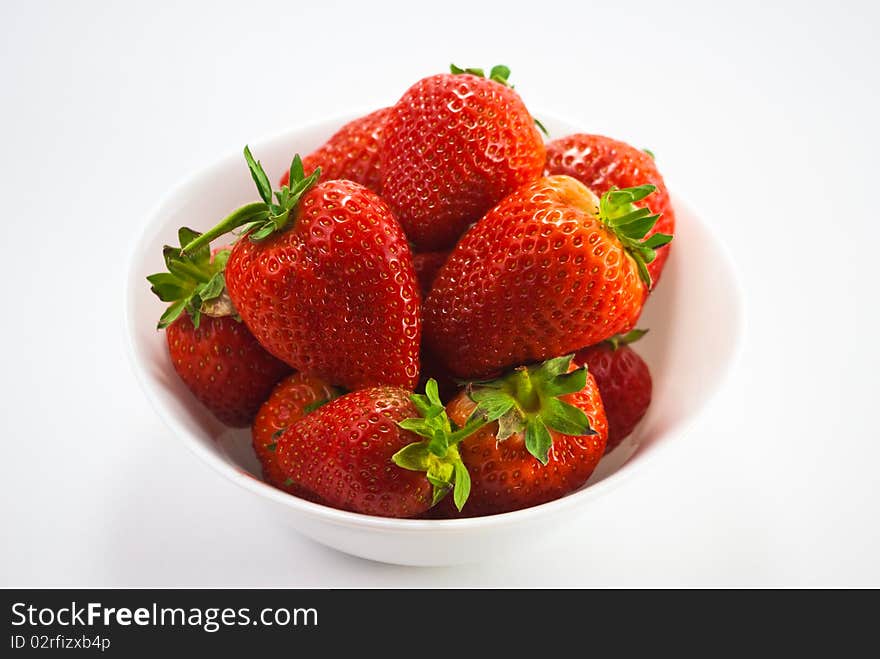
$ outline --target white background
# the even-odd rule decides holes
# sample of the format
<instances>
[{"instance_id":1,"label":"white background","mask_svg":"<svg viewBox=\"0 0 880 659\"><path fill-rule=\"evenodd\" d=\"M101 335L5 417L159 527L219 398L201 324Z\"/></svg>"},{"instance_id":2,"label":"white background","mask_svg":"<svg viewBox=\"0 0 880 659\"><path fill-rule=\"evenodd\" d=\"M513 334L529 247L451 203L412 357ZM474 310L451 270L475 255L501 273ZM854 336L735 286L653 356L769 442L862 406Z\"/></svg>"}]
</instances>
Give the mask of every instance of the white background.
<instances>
[{"instance_id":1,"label":"white background","mask_svg":"<svg viewBox=\"0 0 880 659\"><path fill-rule=\"evenodd\" d=\"M418 3L249 2L225 3L91 3L3 2L0 6L0 220L5 238L0 255L0 442L1 585L533 586L654 585L880 585L880 380L876 332L880 90L877 2L733 3L711 8L701 3L490 3L445 1L423 10ZM468 67L507 63L524 99L595 132L603 132L654 150L670 187L698 208L734 254L747 298L748 336L742 359L727 386L693 430L626 484L595 503L557 540L480 565L438 569L401 568L350 558L271 524L256 500L204 466L171 436L145 402L123 353L122 301L127 252L148 211L180 178L249 142L325 116L390 104L416 79L443 70L451 60Z\"/></svg>"}]
</instances>

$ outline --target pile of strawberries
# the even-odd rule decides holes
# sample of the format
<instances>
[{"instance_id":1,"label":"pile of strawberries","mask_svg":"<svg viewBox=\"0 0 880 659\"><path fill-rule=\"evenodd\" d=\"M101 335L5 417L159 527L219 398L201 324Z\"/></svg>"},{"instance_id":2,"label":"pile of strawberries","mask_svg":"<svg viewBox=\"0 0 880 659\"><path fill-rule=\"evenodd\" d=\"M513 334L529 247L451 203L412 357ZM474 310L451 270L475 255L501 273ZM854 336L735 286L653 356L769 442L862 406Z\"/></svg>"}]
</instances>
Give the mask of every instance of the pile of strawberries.
<instances>
[{"instance_id":1,"label":"pile of strawberries","mask_svg":"<svg viewBox=\"0 0 880 659\"><path fill-rule=\"evenodd\" d=\"M170 305L160 319L175 370L193 393L225 425L252 427L253 446L267 482L298 497L346 510L391 517L458 517L506 512L550 501L583 486L603 455L625 439L645 413L651 398L651 378L645 362L627 345L645 333L633 328L667 258L674 221L673 208L651 153L602 136L577 134L544 143L540 127L508 81L509 69L499 65L489 72L453 67L451 73L427 77L410 87L395 105L350 122L304 160L297 155L276 190L247 147L244 153L260 199L239 209L205 233L181 228L178 247L164 247L167 271L147 277L155 294ZM211 250L211 242L235 230L231 246Z\"/></svg>"}]
</instances>

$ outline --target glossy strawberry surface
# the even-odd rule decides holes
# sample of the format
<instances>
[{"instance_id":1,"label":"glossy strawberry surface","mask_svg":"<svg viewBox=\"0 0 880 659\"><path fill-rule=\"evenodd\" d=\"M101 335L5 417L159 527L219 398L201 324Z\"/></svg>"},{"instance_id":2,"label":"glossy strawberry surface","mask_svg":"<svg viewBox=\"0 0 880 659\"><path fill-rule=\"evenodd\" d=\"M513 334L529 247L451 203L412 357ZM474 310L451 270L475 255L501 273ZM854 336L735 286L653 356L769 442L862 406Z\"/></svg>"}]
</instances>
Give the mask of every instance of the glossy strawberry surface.
<instances>
[{"instance_id":1,"label":"glossy strawberry surface","mask_svg":"<svg viewBox=\"0 0 880 659\"><path fill-rule=\"evenodd\" d=\"M381 150L382 194L418 251L449 249L467 228L509 192L541 175L545 159L544 144L531 116L517 93L505 84L470 74L447 74L428 77L414 84L392 108L387 120Z\"/></svg>"},{"instance_id":2,"label":"glossy strawberry surface","mask_svg":"<svg viewBox=\"0 0 880 659\"><path fill-rule=\"evenodd\" d=\"M309 498L307 492L287 480L278 463L277 442L282 432L309 413L309 407L318 405L333 398L337 393L320 379L297 372L290 375L277 384L268 399L259 409L252 425L252 442L254 450L261 464L264 480L273 486L299 496Z\"/></svg>"},{"instance_id":3,"label":"glossy strawberry surface","mask_svg":"<svg viewBox=\"0 0 880 659\"><path fill-rule=\"evenodd\" d=\"M411 517L425 512L432 503L432 488L425 474L400 468L391 461L392 456L405 446L419 440L419 436L398 426L401 420L420 416L408 392L398 388L381 387L361 390L338 398L322 406L286 430L279 439L277 450L282 470L291 481L320 497L327 505L361 513L391 517Z\"/></svg>"},{"instance_id":4,"label":"glossy strawberry surface","mask_svg":"<svg viewBox=\"0 0 880 659\"><path fill-rule=\"evenodd\" d=\"M640 278L636 264L610 229L597 217L598 200L583 184L565 175L539 179L509 195L463 236L438 275L424 309L426 344L459 378L481 378L503 368L570 353L633 327L647 296L647 286Z\"/></svg>"},{"instance_id":5,"label":"glossy strawberry surface","mask_svg":"<svg viewBox=\"0 0 880 659\"><path fill-rule=\"evenodd\" d=\"M322 168L322 180L345 179L359 183L371 190L378 193L381 187L381 174L379 164L379 146L385 121L391 108L383 108L346 124L329 139L326 143L303 159L303 165L306 172L312 172L317 166ZM285 172L280 181L281 186L287 185L289 180L289 172Z\"/></svg>"},{"instance_id":6,"label":"glossy strawberry surface","mask_svg":"<svg viewBox=\"0 0 880 659\"><path fill-rule=\"evenodd\" d=\"M594 435L572 436L551 430L552 444L547 465L543 465L527 450L523 434L516 433L503 440L497 440L498 423L493 421L462 441L458 451L471 477L471 494L461 513L456 512L445 499L431 516L449 517L460 516L478 516L513 511L554 500L579 488L587 481L604 453L608 429L602 402L595 380L588 373L586 387L579 392L563 396L562 400L581 409L588 417ZM461 427L466 423L477 404L463 391L446 408L450 419Z\"/></svg>"},{"instance_id":7,"label":"glossy strawberry surface","mask_svg":"<svg viewBox=\"0 0 880 659\"><path fill-rule=\"evenodd\" d=\"M226 283L231 299L248 327L267 350L298 370L351 390L370 386L390 385L413 388L418 380L421 325L420 295L408 244L401 228L382 199L358 183L342 180L320 182L305 193L291 214L290 225L258 242L243 237L235 244L226 266Z\"/></svg>"},{"instance_id":8,"label":"glossy strawberry surface","mask_svg":"<svg viewBox=\"0 0 880 659\"><path fill-rule=\"evenodd\" d=\"M656 185L657 191L638 205L650 207L652 212L662 215L648 235L659 233L674 234L675 215L666 186L653 157L647 152L620 141L599 135L587 134L575 134L548 142L545 175L569 175L582 182L599 197L612 187L625 188L648 184ZM655 285L659 279L669 253L670 245L657 250L656 259L647 265L648 271Z\"/></svg>"},{"instance_id":9,"label":"glossy strawberry surface","mask_svg":"<svg viewBox=\"0 0 880 659\"><path fill-rule=\"evenodd\" d=\"M608 440L605 452L610 451L629 435L644 416L650 404L652 395L652 381L649 369L644 360L629 346L621 345L615 348L606 341L578 352L573 359L577 365L586 365L596 381L603 401L608 423Z\"/></svg>"},{"instance_id":10,"label":"glossy strawberry surface","mask_svg":"<svg viewBox=\"0 0 880 659\"><path fill-rule=\"evenodd\" d=\"M288 365L269 354L257 341L245 325L230 316L215 318L202 314L198 328L194 327L189 315L184 313L166 328L166 338L173 367L192 393L224 424L235 427L248 426L276 383L292 370Z\"/></svg>"}]
</instances>

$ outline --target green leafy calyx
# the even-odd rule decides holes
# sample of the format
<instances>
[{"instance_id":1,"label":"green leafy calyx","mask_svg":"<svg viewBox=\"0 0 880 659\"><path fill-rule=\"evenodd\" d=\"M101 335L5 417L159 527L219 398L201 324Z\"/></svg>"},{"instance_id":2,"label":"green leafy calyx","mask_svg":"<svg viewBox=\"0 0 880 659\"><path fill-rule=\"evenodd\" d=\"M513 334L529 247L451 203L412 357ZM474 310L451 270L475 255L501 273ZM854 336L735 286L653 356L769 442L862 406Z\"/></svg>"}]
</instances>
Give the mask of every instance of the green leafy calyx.
<instances>
[{"instance_id":1,"label":"green leafy calyx","mask_svg":"<svg viewBox=\"0 0 880 659\"><path fill-rule=\"evenodd\" d=\"M495 380L472 383L469 396L478 404L470 419L481 419L487 422L498 421L497 439L502 442L515 434L523 434L527 450L545 466L549 461L549 452L552 445L551 431L568 435L583 436L596 434L583 410L561 399L565 395L581 391L586 386L587 374L586 367L569 370L573 355L568 355L545 361L537 365L517 368L511 373Z\"/></svg>"},{"instance_id":2,"label":"green leafy calyx","mask_svg":"<svg viewBox=\"0 0 880 659\"><path fill-rule=\"evenodd\" d=\"M306 177L300 155L294 157L289 170L289 182L279 190L273 192L271 183L260 162L254 159L247 145L243 151L250 172L262 201L248 204L236 210L211 229L183 247L183 252L188 253L210 243L213 239L239 228L252 242L259 242L284 229L290 221L291 212L295 209L301 198L319 179L321 170L317 168Z\"/></svg>"},{"instance_id":3,"label":"green leafy calyx","mask_svg":"<svg viewBox=\"0 0 880 659\"><path fill-rule=\"evenodd\" d=\"M493 81L513 89L513 85L509 84L510 68L504 65L496 65L490 71L487 77L483 68L462 68L451 63L450 68L451 74L470 74L479 77L487 78Z\"/></svg>"},{"instance_id":4,"label":"green leafy calyx","mask_svg":"<svg viewBox=\"0 0 880 659\"><path fill-rule=\"evenodd\" d=\"M399 467L410 470L424 472L433 487L433 504L438 503L452 490L454 502L458 510L462 509L469 495L471 486L470 476L460 456L458 443L487 423L481 419L474 419L461 428L456 428L449 418L439 397L439 389L436 380L430 379L425 386L425 394L412 394L411 399L421 416L404 420L399 423L400 427L421 436L423 440L409 444L392 456L393 462Z\"/></svg>"},{"instance_id":5,"label":"green leafy calyx","mask_svg":"<svg viewBox=\"0 0 880 659\"><path fill-rule=\"evenodd\" d=\"M628 345L641 339L650 330L644 329L634 329L624 334L620 334L613 336L605 341L605 342L609 344L612 350L616 350L622 346Z\"/></svg>"},{"instance_id":6,"label":"green leafy calyx","mask_svg":"<svg viewBox=\"0 0 880 659\"><path fill-rule=\"evenodd\" d=\"M667 244L673 239L672 235L656 233L645 239L646 235L652 230L661 215L652 213L648 207L638 208L634 203L644 199L656 190L656 186L648 184L622 189L613 187L603 195L600 201L600 218L608 228L612 230L636 263L641 278L650 291L653 283L646 266L655 259L657 249Z\"/></svg>"},{"instance_id":7,"label":"green leafy calyx","mask_svg":"<svg viewBox=\"0 0 880 659\"><path fill-rule=\"evenodd\" d=\"M150 275L147 279L154 294L162 301L171 303L159 319L158 328L163 329L172 323L185 311L189 314L195 328L199 327L202 314L214 317L231 316L239 318L226 292L224 272L230 250L221 250L212 257L210 247L206 244L186 254L182 252L182 247L197 240L201 234L189 228L181 228L178 233L180 247L164 246L163 254L167 271Z\"/></svg>"},{"instance_id":8,"label":"green leafy calyx","mask_svg":"<svg viewBox=\"0 0 880 659\"><path fill-rule=\"evenodd\" d=\"M545 137L549 138L550 136L549 132L540 120L534 117L533 116L533 120L536 126Z\"/></svg>"}]
</instances>

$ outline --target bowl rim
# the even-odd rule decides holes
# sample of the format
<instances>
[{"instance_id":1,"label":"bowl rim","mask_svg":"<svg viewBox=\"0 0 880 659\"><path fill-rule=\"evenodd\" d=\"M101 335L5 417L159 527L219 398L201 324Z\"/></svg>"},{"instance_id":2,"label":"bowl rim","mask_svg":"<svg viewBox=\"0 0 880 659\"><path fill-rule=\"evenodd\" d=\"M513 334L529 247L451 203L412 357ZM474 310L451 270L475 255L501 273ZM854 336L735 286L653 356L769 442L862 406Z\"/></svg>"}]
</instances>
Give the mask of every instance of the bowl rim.
<instances>
[{"instance_id":1,"label":"bowl rim","mask_svg":"<svg viewBox=\"0 0 880 659\"><path fill-rule=\"evenodd\" d=\"M156 222L168 204L185 190L220 169L225 169L229 161L241 158L240 152L230 151L207 165L196 169L170 188L150 210L140 224L127 251L127 273L124 279L124 326L126 354L139 384L157 415L188 449L214 470L243 489L312 518L340 526L405 533L432 531L452 533L474 529L486 529L515 524L537 517L558 514L567 509L603 495L628 480L636 463L643 468L668 450L670 442L654 442L649 449L639 449L616 470L601 481L552 501L518 510L479 517L451 519L420 519L381 517L343 510L301 499L276 488L235 466L207 447L171 414L166 412L142 363L135 339L136 292L143 284L139 269L142 243L155 231ZM714 228L702 220L703 216L677 194L671 194L673 207L685 209L701 226L715 244L730 274L736 328L730 357L713 383L703 405L674 430L677 434L686 435L711 407L741 359L747 327L743 288L729 248L718 236ZM302 133L323 130L329 135L346 122L373 110L342 113L253 141L254 148L290 138ZM538 112L544 120L569 126L578 125L551 113Z\"/></svg>"}]
</instances>

